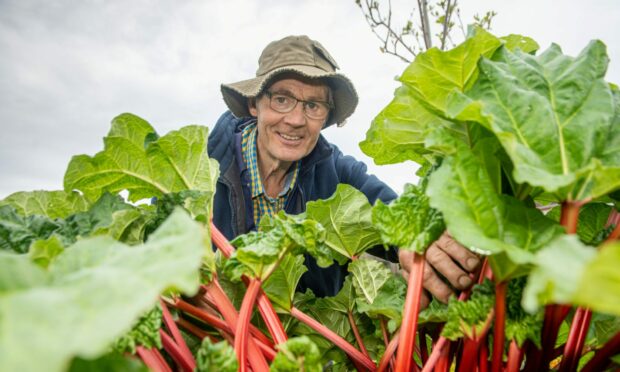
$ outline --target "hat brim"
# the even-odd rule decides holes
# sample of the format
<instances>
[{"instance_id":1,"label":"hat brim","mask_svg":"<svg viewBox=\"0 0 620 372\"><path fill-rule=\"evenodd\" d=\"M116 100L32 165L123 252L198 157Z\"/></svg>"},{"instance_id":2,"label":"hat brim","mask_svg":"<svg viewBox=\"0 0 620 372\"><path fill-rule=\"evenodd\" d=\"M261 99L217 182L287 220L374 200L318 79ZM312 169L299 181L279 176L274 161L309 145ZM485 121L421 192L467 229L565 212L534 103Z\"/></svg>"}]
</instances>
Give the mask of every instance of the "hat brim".
<instances>
[{"instance_id":1,"label":"hat brim","mask_svg":"<svg viewBox=\"0 0 620 372\"><path fill-rule=\"evenodd\" d=\"M332 72L327 72L314 66L300 65L294 65L275 69L264 75L254 78L234 83L221 85L221 91L225 102L232 113L238 117L246 117L251 116L248 105L248 99L259 95L265 88L277 75L288 72L292 72L311 79L324 79L332 91L332 95L335 107L324 126L326 127L336 123L342 125L349 116L354 112L358 102L358 95L351 81L345 76L341 74Z\"/></svg>"}]
</instances>

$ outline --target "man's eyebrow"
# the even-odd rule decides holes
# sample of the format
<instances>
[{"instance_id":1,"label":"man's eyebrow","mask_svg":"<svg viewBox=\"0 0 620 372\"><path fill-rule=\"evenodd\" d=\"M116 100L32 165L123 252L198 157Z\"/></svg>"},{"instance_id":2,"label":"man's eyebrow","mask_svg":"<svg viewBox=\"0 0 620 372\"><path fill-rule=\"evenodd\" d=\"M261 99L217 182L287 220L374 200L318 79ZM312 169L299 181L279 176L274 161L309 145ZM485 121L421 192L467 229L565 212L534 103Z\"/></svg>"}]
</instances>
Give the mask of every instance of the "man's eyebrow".
<instances>
[{"instance_id":1,"label":"man's eyebrow","mask_svg":"<svg viewBox=\"0 0 620 372\"><path fill-rule=\"evenodd\" d=\"M285 88L281 88L276 90L271 91L272 94L277 94L289 96L294 98L299 99L296 95L289 90ZM327 97L315 96L308 96L306 100L313 101L327 102Z\"/></svg>"}]
</instances>

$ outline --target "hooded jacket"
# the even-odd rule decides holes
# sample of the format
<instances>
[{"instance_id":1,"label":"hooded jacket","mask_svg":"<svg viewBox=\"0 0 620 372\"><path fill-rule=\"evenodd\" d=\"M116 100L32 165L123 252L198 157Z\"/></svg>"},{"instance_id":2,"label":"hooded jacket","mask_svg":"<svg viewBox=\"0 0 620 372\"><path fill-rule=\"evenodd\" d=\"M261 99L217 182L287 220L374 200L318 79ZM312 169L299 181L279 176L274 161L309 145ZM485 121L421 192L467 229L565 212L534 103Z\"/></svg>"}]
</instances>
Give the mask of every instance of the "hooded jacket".
<instances>
[{"instance_id":1,"label":"hooded jacket","mask_svg":"<svg viewBox=\"0 0 620 372\"><path fill-rule=\"evenodd\" d=\"M229 110L219 118L208 139L208 155L220 163L220 175L217 182L213 210L213 222L229 240L254 229L249 174L242 159L241 150L241 129L250 123L255 122L255 118L237 118ZM298 214L304 212L308 201L330 198L339 183L349 184L364 193L372 205L378 199L388 203L398 196L389 187L374 176L367 174L367 166L350 156L346 156L334 145L329 143L321 134L315 147L301 162L298 178L292 190L284 209L287 214ZM319 297L335 295L340 289L347 273L346 266L333 265L327 268L320 268L311 256L306 255L305 262L308 269L301 279L297 290L304 291L309 288ZM392 256L386 258L394 260L393 251Z\"/></svg>"}]
</instances>

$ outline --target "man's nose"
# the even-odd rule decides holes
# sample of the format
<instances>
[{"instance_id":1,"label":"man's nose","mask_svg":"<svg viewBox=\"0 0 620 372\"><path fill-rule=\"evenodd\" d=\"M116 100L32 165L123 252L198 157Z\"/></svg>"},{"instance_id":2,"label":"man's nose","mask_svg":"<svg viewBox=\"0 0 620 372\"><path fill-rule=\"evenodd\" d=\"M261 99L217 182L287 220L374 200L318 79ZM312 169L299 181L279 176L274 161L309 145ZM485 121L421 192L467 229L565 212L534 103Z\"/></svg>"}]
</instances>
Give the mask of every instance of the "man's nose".
<instances>
[{"instance_id":1,"label":"man's nose","mask_svg":"<svg viewBox=\"0 0 620 372\"><path fill-rule=\"evenodd\" d=\"M286 114L285 118L287 123L293 126L301 126L306 124L306 117L304 111L304 107L303 102L297 102L297 103L293 110Z\"/></svg>"}]
</instances>

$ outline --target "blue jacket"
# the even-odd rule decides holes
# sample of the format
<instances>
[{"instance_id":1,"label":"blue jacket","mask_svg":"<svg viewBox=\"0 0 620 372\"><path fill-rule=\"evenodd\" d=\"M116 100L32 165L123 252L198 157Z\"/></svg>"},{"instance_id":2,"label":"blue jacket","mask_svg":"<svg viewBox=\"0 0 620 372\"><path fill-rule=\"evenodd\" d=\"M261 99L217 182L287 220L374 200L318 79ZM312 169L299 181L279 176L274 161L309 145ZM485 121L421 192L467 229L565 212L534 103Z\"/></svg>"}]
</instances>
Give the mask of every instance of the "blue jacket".
<instances>
[{"instance_id":1,"label":"blue jacket","mask_svg":"<svg viewBox=\"0 0 620 372\"><path fill-rule=\"evenodd\" d=\"M208 137L208 152L210 157L216 159L220 165L220 175L217 183L214 201L213 222L229 240L254 229L249 176L241 157L241 128L256 119L250 118L236 118L229 112L225 112L219 119ZM284 210L290 214L298 214L304 212L307 201L330 198L339 183L350 184L365 194L372 205L378 199L387 202L396 198L396 194L385 184L372 175L368 175L366 165L350 156L345 156L335 145L331 144L321 135L314 150L302 160L299 175ZM335 295L341 287L347 272L345 267L341 267L336 264L324 269L319 267L311 256L307 256L305 263L309 270L301 278L298 290L304 291L309 287L318 297ZM393 253L389 259L395 260Z\"/></svg>"}]
</instances>

